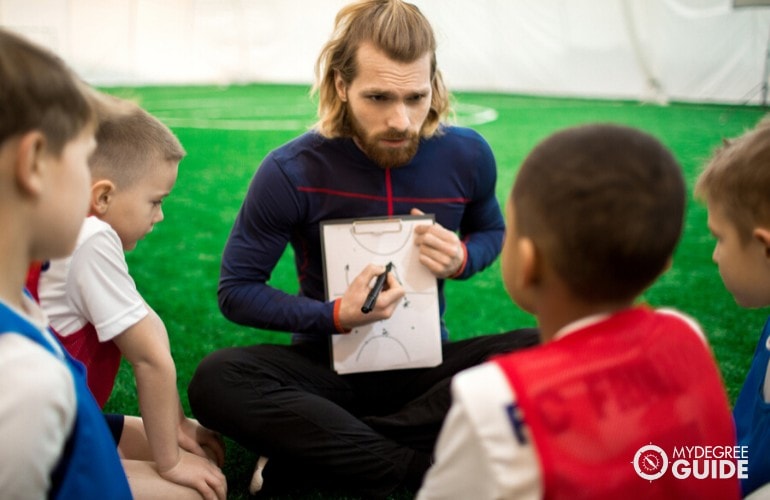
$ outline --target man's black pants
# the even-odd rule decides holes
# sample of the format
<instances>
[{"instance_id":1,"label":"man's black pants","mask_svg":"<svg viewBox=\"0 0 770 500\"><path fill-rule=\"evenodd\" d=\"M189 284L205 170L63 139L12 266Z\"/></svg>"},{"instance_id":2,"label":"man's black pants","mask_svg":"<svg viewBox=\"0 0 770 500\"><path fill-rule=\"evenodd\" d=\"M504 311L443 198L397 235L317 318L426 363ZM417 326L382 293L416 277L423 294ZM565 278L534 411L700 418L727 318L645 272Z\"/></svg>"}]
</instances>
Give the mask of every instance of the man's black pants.
<instances>
[{"instance_id":1,"label":"man's black pants","mask_svg":"<svg viewBox=\"0 0 770 500\"><path fill-rule=\"evenodd\" d=\"M433 368L340 375L330 369L329 344L263 345L224 349L210 354L199 365L187 391L193 415L206 427L218 431L256 453L269 457L264 486L271 489L284 482L291 486L336 487L374 497L384 497L400 486L417 487L425 472L441 426L451 404L450 383L453 375L496 355L539 344L539 337L536 329L524 329L502 334L482 336L443 344L443 364Z\"/></svg>"}]
</instances>

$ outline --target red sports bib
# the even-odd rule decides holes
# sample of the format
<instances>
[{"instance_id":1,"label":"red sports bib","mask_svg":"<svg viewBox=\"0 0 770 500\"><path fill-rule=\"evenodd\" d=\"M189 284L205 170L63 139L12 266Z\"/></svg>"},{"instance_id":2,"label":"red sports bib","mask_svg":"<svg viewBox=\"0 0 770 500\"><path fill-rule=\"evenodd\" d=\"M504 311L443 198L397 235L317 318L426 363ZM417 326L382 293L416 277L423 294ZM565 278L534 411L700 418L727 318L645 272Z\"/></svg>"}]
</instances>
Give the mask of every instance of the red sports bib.
<instances>
[{"instance_id":1,"label":"red sports bib","mask_svg":"<svg viewBox=\"0 0 770 500\"><path fill-rule=\"evenodd\" d=\"M113 341L100 342L93 324L88 323L78 331L66 337L60 335L52 328L58 339L71 356L86 365L87 385L100 406L104 407L113 389L121 358L121 352ZM42 267L41 263L33 263L28 272L26 283L27 289L39 303L38 286Z\"/></svg>"},{"instance_id":2,"label":"red sports bib","mask_svg":"<svg viewBox=\"0 0 770 500\"><path fill-rule=\"evenodd\" d=\"M545 498L584 499L672 498L739 498L738 477L727 479L677 479L670 470L653 481L638 476L633 463L638 450L651 443L667 451L684 446L735 446L735 436L731 415L719 372L708 348L684 319L643 308L634 308L620 313L535 349L510 354L495 359L513 387L526 424L529 428L541 463Z\"/></svg>"}]
</instances>

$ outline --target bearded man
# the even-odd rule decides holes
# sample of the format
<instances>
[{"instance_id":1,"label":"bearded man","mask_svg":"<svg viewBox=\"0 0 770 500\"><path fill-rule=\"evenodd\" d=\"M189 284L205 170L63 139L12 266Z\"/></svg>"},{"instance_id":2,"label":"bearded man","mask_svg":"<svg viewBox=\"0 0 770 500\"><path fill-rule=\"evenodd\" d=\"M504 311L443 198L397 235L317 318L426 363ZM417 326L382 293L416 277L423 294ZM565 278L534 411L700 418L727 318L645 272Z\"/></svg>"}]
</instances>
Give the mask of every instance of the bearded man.
<instances>
[{"instance_id":1,"label":"bearded man","mask_svg":"<svg viewBox=\"0 0 770 500\"><path fill-rule=\"evenodd\" d=\"M420 262L438 278L440 314L445 310L443 287L445 279L466 279L491 264L500 253L505 225L495 193L496 163L488 143L475 131L445 124L450 98L436 63L436 44L431 25L416 6L399 0L367 0L344 7L337 15L335 29L316 63L319 120L314 129L269 153L256 172L224 250L218 294L222 314L236 323L292 333L291 345L258 345L220 350L209 355L198 368L188 390L192 411L202 424L232 438L260 456L250 491L282 491L286 486L332 487L371 497L385 497L400 487L416 490L430 464L430 455L450 403L449 382L454 374L498 354L538 343L536 330L523 330L451 342L442 320L443 362L438 367L339 375L330 367L329 335L349 332L356 327L389 318L405 294L392 272L369 314L360 311L375 276L384 272L384 266L371 264L353 279L341 299L325 300L320 223L325 220L430 213L436 224L416 226ZM288 243L293 247L300 289L294 296L266 284Z\"/></svg>"}]
</instances>

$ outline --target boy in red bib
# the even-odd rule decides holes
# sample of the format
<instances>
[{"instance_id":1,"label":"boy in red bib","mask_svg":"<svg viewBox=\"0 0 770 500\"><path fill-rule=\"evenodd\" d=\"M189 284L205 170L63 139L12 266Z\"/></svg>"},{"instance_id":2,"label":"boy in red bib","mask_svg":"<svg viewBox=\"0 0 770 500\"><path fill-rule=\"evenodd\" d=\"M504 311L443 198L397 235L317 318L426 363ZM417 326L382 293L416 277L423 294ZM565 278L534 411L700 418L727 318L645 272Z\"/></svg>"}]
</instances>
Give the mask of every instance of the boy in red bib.
<instances>
[{"instance_id":1,"label":"boy in red bib","mask_svg":"<svg viewBox=\"0 0 770 500\"><path fill-rule=\"evenodd\" d=\"M737 471L727 478L683 476L684 466L676 463L675 449L690 446L732 448L736 443L728 403L717 366L698 325L678 312L635 305L636 298L667 268L682 229L686 190L679 167L671 155L655 138L633 129L612 125L587 125L558 132L536 147L522 165L507 206L508 224L502 258L502 272L507 291L518 305L537 316L544 345L500 357L457 375L453 382L453 404L438 440L434 463L417 498L619 498L643 495L647 498L739 498Z\"/></svg>"}]
</instances>

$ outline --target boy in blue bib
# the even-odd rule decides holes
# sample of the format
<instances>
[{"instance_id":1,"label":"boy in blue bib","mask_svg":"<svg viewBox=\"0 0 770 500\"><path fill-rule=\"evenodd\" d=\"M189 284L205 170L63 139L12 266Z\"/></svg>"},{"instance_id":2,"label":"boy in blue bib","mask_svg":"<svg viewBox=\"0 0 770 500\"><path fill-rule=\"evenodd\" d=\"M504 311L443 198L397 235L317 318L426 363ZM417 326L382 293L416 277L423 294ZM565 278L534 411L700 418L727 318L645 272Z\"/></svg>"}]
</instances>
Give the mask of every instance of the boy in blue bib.
<instances>
[{"instance_id":1,"label":"boy in blue bib","mask_svg":"<svg viewBox=\"0 0 770 500\"><path fill-rule=\"evenodd\" d=\"M23 288L30 262L65 256L71 251L87 210L90 179L87 161L96 146L94 136L96 121L93 105L83 91L84 87L58 58L6 30L0 29L0 196L0 223L4 236L0 242L0 443L0 498L99 498L122 499L131 498L131 492L113 441L101 411L86 387L84 369L64 352L48 330L46 317Z\"/></svg>"}]
</instances>

